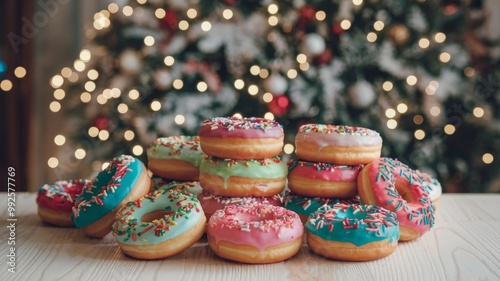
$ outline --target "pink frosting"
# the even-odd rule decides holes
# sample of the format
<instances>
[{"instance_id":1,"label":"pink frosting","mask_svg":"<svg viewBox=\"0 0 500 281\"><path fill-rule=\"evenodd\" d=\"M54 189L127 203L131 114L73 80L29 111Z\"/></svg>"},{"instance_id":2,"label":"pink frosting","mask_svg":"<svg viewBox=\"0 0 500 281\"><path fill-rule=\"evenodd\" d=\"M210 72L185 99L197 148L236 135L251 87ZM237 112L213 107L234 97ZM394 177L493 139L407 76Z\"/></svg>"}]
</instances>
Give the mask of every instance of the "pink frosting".
<instances>
[{"instance_id":1,"label":"pink frosting","mask_svg":"<svg viewBox=\"0 0 500 281\"><path fill-rule=\"evenodd\" d=\"M206 119L202 124L199 133L199 137L230 137L253 138L281 138L284 134L282 126L277 122L268 119L251 117L252 118L218 117L216 118Z\"/></svg>"},{"instance_id":2,"label":"pink frosting","mask_svg":"<svg viewBox=\"0 0 500 281\"><path fill-rule=\"evenodd\" d=\"M272 205L275 206L281 206L281 198L277 195L269 197L233 197L217 196L204 191L197 196L205 213L209 217L213 214L218 210L222 209L228 205L234 205L241 204L245 205L250 204L255 204L259 203Z\"/></svg>"},{"instance_id":3,"label":"pink frosting","mask_svg":"<svg viewBox=\"0 0 500 281\"><path fill-rule=\"evenodd\" d=\"M350 166L308 162L304 161L292 160L289 163L289 176L294 175L312 179L319 179L331 182L356 182L359 173L363 167L363 165L358 165Z\"/></svg>"},{"instance_id":4,"label":"pink frosting","mask_svg":"<svg viewBox=\"0 0 500 281\"><path fill-rule=\"evenodd\" d=\"M415 181L414 172L405 165L394 159L386 158L381 158L372 162L369 168L368 173L371 188L373 192L378 205L396 213L400 225L414 229L421 235L430 230L434 222L434 208L427 192L423 190L421 181ZM408 185L409 192L410 196L405 197L414 199L411 201L406 201L398 192L395 187L396 178Z\"/></svg>"},{"instance_id":5,"label":"pink frosting","mask_svg":"<svg viewBox=\"0 0 500 281\"><path fill-rule=\"evenodd\" d=\"M230 205L218 211L211 217L207 226L207 233L215 239L216 243L220 241L226 241L236 244L249 245L257 248L262 251L269 247L278 245L295 240L303 235L303 226L299 217L296 213L282 207L262 204L255 204L253 205Z\"/></svg>"}]
</instances>

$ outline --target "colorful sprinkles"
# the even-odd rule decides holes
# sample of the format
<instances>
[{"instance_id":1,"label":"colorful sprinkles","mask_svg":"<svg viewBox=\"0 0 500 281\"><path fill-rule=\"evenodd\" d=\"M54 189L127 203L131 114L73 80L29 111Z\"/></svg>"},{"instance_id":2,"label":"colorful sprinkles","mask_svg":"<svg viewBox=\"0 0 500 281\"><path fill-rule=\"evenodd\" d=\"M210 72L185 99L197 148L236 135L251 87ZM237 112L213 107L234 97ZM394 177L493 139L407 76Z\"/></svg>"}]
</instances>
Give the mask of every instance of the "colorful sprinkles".
<instances>
[{"instance_id":1,"label":"colorful sprinkles","mask_svg":"<svg viewBox=\"0 0 500 281\"><path fill-rule=\"evenodd\" d=\"M206 156L205 159L215 164L218 164L222 162L225 162L228 167L232 167L238 165L242 165L248 167L250 166L250 163L257 163L261 165L262 166L266 166L272 164L277 164L281 163L281 159L279 156L269 157L271 158L257 159L239 160L231 159L227 159L210 156Z\"/></svg>"},{"instance_id":2,"label":"colorful sprinkles","mask_svg":"<svg viewBox=\"0 0 500 281\"><path fill-rule=\"evenodd\" d=\"M336 170L344 170L361 171L364 166L365 165L339 165L327 163L315 162L302 161L297 159L291 159L288 163L289 172L293 171L297 166L304 167L311 167L318 171L328 171L333 172Z\"/></svg>"},{"instance_id":3,"label":"colorful sprinkles","mask_svg":"<svg viewBox=\"0 0 500 281\"><path fill-rule=\"evenodd\" d=\"M156 152L159 148L164 147L170 148L171 150L168 155L177 155L182 153L182 149L187 148L190 150L200 150L199 145L200 140L199 136L173 136L171 137L159 138L154 141L147 149Z\"/></svg>"},{"instance_id":4,"label":"colorful sprinkles","mask_svg":"<svg viewBox=\"0 0 500 281\"><path fill-rule=\"evenodd\" d=\"M254 129L261 130L265 131L274 128L278 128L282 129L282 125L275 121L267 119L254 117L245 118L229 117L217 117L204 120L201 126L210 126L211 130L215 130L220 128L224 128L230 131L237 129Z\"/></svg>"},{"instance_id":5,"label":"colorful sprinkles","mask_svg":"<svg viewBox=\"0 0 500 281\"><path fill-rule=\"evenodd\" d=\"M373 130L361 127L356 127L345 125L341 125L319 124L307 124L301 126L298 131L303 132L310 133L308 132L330 134L335 133L341 135L346 135L367 136L377 136L380 134Z\"/></svg>"},{"instance_id":6,"label":"colorful sprinkles","mask_svg":"<svg viewBox=\"0 0 500 281\"><path fill-rule=\"evenodd\" d=\"M79 179L74 180L65 180L57 181L50 185L46 184L40 187L38 191L39 195L47 198L54 199L57 197L61 197L69 202L73 203L77 196L82 193L83 186L93 183L89 180Z\"/></svg>"}]
</instances>

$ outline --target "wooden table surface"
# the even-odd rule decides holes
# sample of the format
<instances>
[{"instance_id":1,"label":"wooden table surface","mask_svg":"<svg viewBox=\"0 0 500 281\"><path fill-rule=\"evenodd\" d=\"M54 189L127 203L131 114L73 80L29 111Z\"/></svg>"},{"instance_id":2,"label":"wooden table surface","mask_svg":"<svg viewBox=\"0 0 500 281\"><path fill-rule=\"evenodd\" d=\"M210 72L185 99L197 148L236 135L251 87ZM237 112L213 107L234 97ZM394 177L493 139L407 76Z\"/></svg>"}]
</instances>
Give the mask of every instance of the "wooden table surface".
<instances>
[{"instance_id":1,"label":"wooden table surface","mask_svg":"<svg viewBox=\"0 0 500 281\"><path fill-rule=\"evenodd\" d=\"M0 216L1 220L0 237L0 255L1 263L0 280L185 280L255 280L259 281L284 280L500 280L500 194L443 195L436 216L436 223L432 230L419 239L409 242L401 242L393 254L385 258L368 262L346 262L329 260L313 254L305 242L299 253L289 260L275 264L261 265L251 265L236 263L218 258L211 251L204 238L183 252L167 259L151 261L134 260L123 255L110 233L102 239L91 239L84 236L78 229L53 227L41 222L36 213L35 193L16 193L16 210L15 235L16 273L7 272L9 247L7 238L11 231L5 226L12 222L7 221L7 193L0 193Z\"/></svg>"}]
</instances>

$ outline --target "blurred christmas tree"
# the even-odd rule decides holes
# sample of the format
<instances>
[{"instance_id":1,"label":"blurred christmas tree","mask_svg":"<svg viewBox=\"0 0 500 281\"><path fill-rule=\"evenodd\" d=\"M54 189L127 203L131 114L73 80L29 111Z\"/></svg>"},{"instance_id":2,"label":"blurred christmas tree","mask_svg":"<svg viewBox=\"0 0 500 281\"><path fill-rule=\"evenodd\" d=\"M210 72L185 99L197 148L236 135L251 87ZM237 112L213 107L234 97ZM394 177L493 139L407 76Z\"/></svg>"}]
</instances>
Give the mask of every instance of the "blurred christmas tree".
<instances>
[{"instance_id":1,"label":"blurred christmas tree","mask_svg":"<svg viewBox=\"0 0 500 281\"><path fill-rule=\"evenodd\" d=\"M159 136L186 134L196 134L203 118L239 114L245 116L263 116L276 119L284 125L287 136L285 153L293 154L293 142L298 126L307 122L342 124L369 127L381 132L384 139L383 155L397 157L412 166L429 172L450 183L451 190L484 191L498 185L498 158L494 161L500 147L498 121L498 76L482 76L475 69L465 45L470 15L478 5L456 1L352 0L222 1L138 0L119 5L112 2L107 9L95 14L93 28L86 32L91 44L80 55L73 68L65 68L51 80L56 100L63 100L65 112L69 112L75 140L74 155L99 170L103 162L120 153L129 153L144 157L146 146ZM56 144L64 143L64 135L55 137ZM473 48L478 41L471 37L468 41Z\"/></svg>"}]
</instances>

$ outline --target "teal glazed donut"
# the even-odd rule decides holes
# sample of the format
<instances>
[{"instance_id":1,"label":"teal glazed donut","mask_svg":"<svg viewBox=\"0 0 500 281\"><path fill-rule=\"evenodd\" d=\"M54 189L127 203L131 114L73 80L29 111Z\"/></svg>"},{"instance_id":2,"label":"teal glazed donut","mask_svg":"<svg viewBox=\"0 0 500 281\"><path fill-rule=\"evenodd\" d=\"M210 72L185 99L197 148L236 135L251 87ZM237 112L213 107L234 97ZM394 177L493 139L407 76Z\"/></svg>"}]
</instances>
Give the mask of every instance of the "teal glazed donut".
<instances>
[{"instance_id":1,"label":"teal glazed donut","mask_svg":"<svg viewBox=\"0 0 500 281\"><path fill-rule=\"evenodd\" d=\"M297 213L300 217L303 223L305 224L308 216L319 208L326 206L331 207L336 204L340 203L345 204L361 204L359 197L355 197L342 199L336 198L312 197L307 197L299 195L287 190L284 195L283 202L284 207L288 209Z\"/></svg>"},{"instance_id":2,"label":"teal glazed donut","mask_svg":"<svg viewBox=\"0 0 500 281\"><path fill-rule=\"evenodd\" d=\"M396 214L378 206L366 205L360 205L336 204L331 208L326 208L320 209L309 215L306 225L307 235L307 242L312 251L327 258L354 261L359 261L372 260L384 257L392 253L397 248L399 237L399 224Z\"/></svg>"},{"instance_id":3,"label":"teal glazed donut","mask_svg":"<svg viewBox=\"0 0 500 281\"><path fill-rule=\"evenodd\" d=\"M118 209L129 201L135 200L148 193L150 186L150 179L147 173L147 170L141 161L131 156L126 155L122 155L113 159L108 167L97 175L97 177L93 179L91 184L85 186L82 191L82 194L78 196L73 207L72 218L76 227L81 228L86 235L97 238L101 238L110 232L110 228L114 220L114 217Z\"/></svg>"},{"instance_id":4,"label":"teal glazed donut","mask_svg":"<svg viewBox=\"0 0 500 281\"><path fill-rule=\"evenodd\" d=\"M195 195L183 190L173 189L158 190L135 201L129 202L117 213L116 219L112 227L113 234L124 254L139 259L157 259L171 256L187 248L196 242L204 234L206 221L204 213Z\"/></svg>"}]
</instances>

